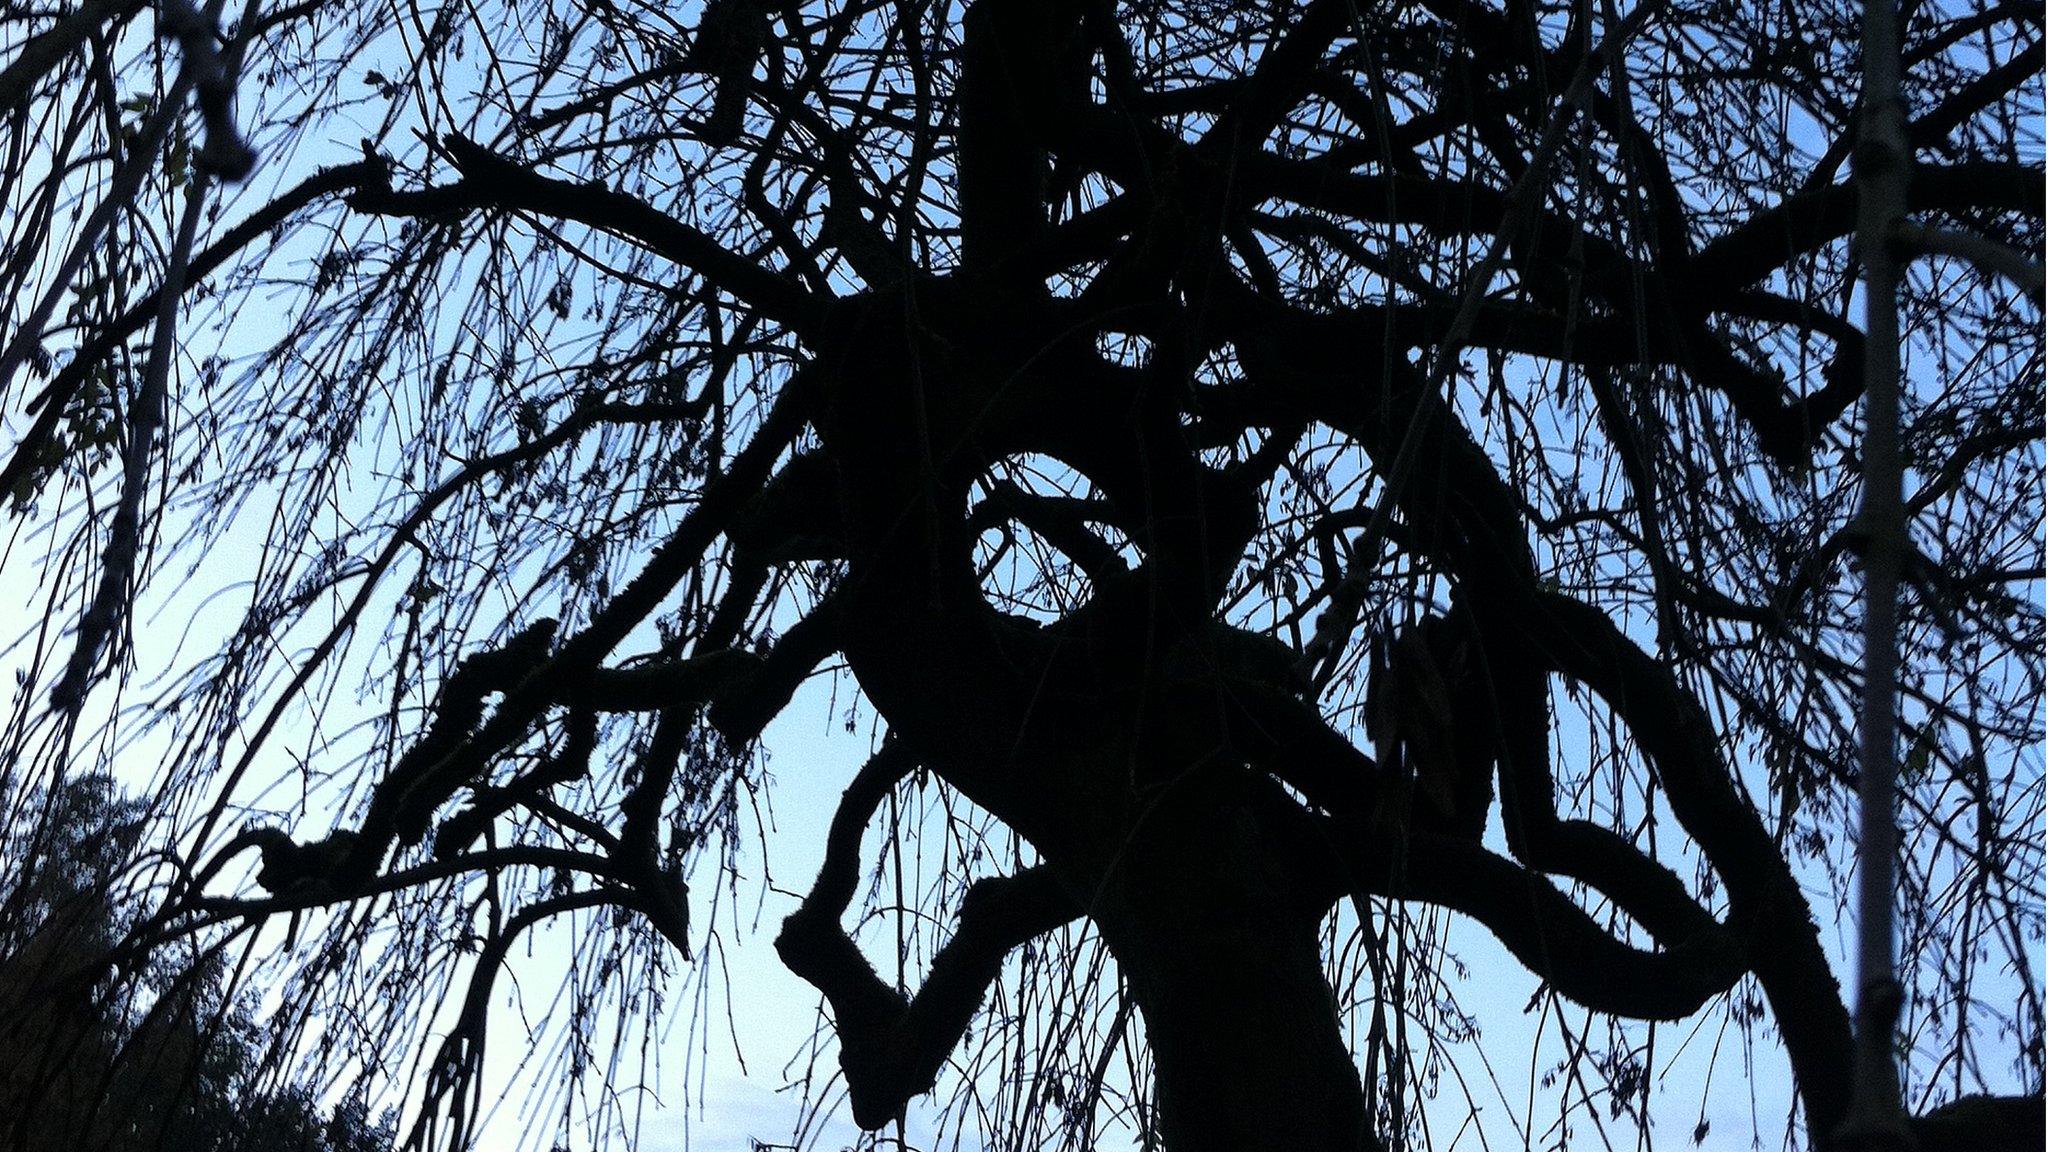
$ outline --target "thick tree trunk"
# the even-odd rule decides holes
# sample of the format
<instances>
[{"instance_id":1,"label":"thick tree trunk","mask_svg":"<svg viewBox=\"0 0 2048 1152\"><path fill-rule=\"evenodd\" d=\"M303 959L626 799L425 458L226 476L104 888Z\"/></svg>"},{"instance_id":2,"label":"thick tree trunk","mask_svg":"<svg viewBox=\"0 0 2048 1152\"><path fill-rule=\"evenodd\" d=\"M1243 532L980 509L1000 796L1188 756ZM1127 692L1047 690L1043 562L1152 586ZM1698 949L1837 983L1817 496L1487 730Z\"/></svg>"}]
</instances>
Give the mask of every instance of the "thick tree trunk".
<instances>
[{"instance_id":1,"label":"thick tree trunk","mask_svg":"<svg viewBox=\"0 0 2048 1152\"><path fill-rule=\"evenodd\" d=\"M1378 1145L1363 1136L1362 1094L1350 1055L1343 1045L1312 933L1296 925L1275 924L1255 908L1211 903L1177 926L1161 924L1117 953L1146 1021L1155 1063L1160 1132L1170 1152L1273 1149L1341 1152Z\"/></svg>"},{"instance_id":2,"label":"thick tree trunk","mask_svg":"<svg viewBox=\"0 0 2048 1152\"><path fill-rule=\"evenodd\" d=\"M844 356L826 358L833 401L817 426L843 483L850 537L863 543L840 590L846 606L837 640L868 697L917 760L1032 842L1111 947L1146 1023L1160 1106L1159 1133L1168 1152L1351 1152L1380 1145L1366 1133L1362 1090L1322 966L1317 927L1333 893L1328 854L1302 842L1299 806L1229 753L1211 691L1173 686L1171 667L1217 659L1188 632L1188 619L1206 622L1210 556L1236 556L1252 512L1227 522L1204 497L1182 508L1168 495L1191 487L1159 444L1109 418L1081 422L1100 433L1059 445L1021 438L990 445L976 439L1008 383L1056 346L993 308L971 309L954 298L955 322L942 342L904 331L899 312L842 313ZM1105 591L1089 609L1047 629L995 613L978 585L966 515L971 481L1002 453L1055 446L1097 465L1105 491L1129 490L1151 520L1134 532L1152 556L1192 556L1147 571L1198 575ZM921 322L938 326L948 300L919 300ZM1117 475L1117 459L1144 460L1152 473Z\"/></svg>"},{"instance_id":3,"label":"thick tree trunk","mask_svg":"<svg viewBox=\"0 0 2048 1152\"><path fill-rule=\"evenodd\" d=\"M1324 976L1318 938L1319 911L1286 861L1296 853L1257 818L1235 788L1175 786L1147 815L1108 870L1095 914L1143 1015L1156 1070L1160 1133L1169 1152L1275 1149L1291 1152L1345 1152L1381 1146L1365 1130L1363 1096L1354 1060L1342 1040L1333 994Z\"/></svg>"}]
</instances>

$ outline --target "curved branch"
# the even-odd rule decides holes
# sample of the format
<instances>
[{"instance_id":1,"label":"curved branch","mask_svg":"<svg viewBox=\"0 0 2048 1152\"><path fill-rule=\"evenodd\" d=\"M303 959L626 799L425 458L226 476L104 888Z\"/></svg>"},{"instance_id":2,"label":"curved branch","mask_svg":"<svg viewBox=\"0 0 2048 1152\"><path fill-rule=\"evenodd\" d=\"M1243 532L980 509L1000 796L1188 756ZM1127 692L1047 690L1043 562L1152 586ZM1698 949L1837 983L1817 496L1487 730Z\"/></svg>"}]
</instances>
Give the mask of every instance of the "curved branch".
<instances>
[{"instance_id":1,"label":"curved branch","mask_svg":"<svg viewBox=\"0 0 2048 1152\"><path fill-rule=\"evenodd\" d=\"M623 237L701 275L709 283L793 331L804 334L817 331L829 301L736 252L706 234L632 196L595 184L581 184L549 177L453 133L442 142L463 178L455 184L408 191L364 190L349 198L349 206L359 211L392 216L426 216L485 208L526 211L574 221Z\"/></svg>"},{"instance_id":2,"label":"curved branch","mask_svg":"<svg viewBox=\"0 0 2048 1152\"><path fill-rule=\"evenodd\" d=\"M199 897L182 906L207 914L200 922L163 926L160 935L145 939L132 950L137 956L166 942L230 920L302 910L405 890L470 872L496 872L515 867L572 871L614 880L619 874L607 858L589 852L537 845L513 845L467 853L369 877L344 888L330 883L301 884L266 899ZM270 847L289 839L281 830L258 828L241 833L210 861L204 875L211 876L232 856L249 847Z\"/></svg>"},{"instance_id":3,"label":"curved branch","mask_svg":"<svg viewBox=\"0 0 2048 1152\"><path fill-rule=\"evenodd\" d=\"M1600 610L1542 588L1535 575L1516 501L1485 454L1444 405L1397 366L1362 390L1356 339L1338 339L1335 328L1271 308L1239 311L1247 323L1239 342L1240 357L1268 395L1352 432L1377 460L1392 459L1395 435L1421 404L1432 408L1428 452L1400 504L1417 537L1453 573L1476 616L1503 734L1503 800L1522 805L1519 824L1537 830L1536 859L1556 864L1557 843L1540 843L1555 814L1548 778L1546 669L1561 672L1593 687L1625 722L1656 768L1678 818L1728 885L1736 929L1771 943L1755 950L1754 969L1779 1020L1815 1130L1830 1130L1847 1106L1848 1018L1804 897L1753 809L1738 795L1707 716L1666 667L1642 652ZM1568 831L1567 865L1590 870L1606 849ZM1670 886L1655 876L1630 899L1662 904L1654 889Z\"/></svg>"},{"instance_id":4,"label":"curved branch","mask_svg":"<svg viewBox=\"0 0 2048 1152\"><path fill-rule=\"evenodd\" d=\"M571 417L539 437L502 452L470 460L431 489L391 533L373 561L359 571L361 586L270 706L224 780L224 791L231 791L252 766L280 721L316 673L342 646L370 604L382 580L405 548L417 545L418 533L441 507L473 483L538 458L568 442L590 426L606 420L629 421L687 416L695 410L689 406L602 403L579 408ZM218 809L199 825L195 839L203 844L219 819Z\"/></svg>"},{"instance_id":5,"label":"curved branch","mask_svg":"<svg viewBox=\"0 0 2048 1152\"><path fill-rule=\"evenodd\" d=\"M0 108L14 109L22 106L34 86L67 57L97 35L102 35L136 16L146 5L145 0L84 0L77 9L17 46L15 57L0 73Z\"/></svg>"},{"instance_id":6,"label":"curved branch","mask_svg":"<svg viewBox=\"0 0 2048 1152\"><path fill-rule=\"evenodd\" d=\"M2048 1111L2040 1094L2029 1096L1971 1096L1960 1098L1921 1116L1909 1118L1908 1123L1918 1152L2032 1152L2048 1143Z\"/></svg>"},{"instance_id":7,"label":"curved branch","mask_svg":"<svg viewBox=\"0 0 2048 1152\"><path fill-rule=\"evenodd\" d=\"M786 918L775 945L787 968L820 990L833 1009L854 1117L863 1129L876 1130L897 1117L911 1098L930 1090L944 1061L964 1032L1009 950L1074 919L1082 911L1044 865L974 883L963 900L954 936L934 956L923 987L910 999L883 983L839 922L858 885L860 834L884 797L915 767L904 745L892 742L867 762L845 792L828 832L825 859L812 889L797 912Z\"/></svg>"},{"instance_id":8,"label":"curved branch","mask_svg":"<svg viewBox=\"0 0 2048 1152\"><path fill-rule=\"evenodd\" d=\"M1624 944L1543 876L1469 841L1420 833L1392 837L1352 822L1339 822L1330 834L1334 842L1353 846L1345 855L1354 881L1366 891L1390 898L1436 904L1474 917L1532 972L1571 1000L1599 1012L1646 1020L1680 1020L1728 989L1749 969L1749 949L1724 927L1715 923L1654 953Z\"/></svg>"},{"instance_id":9,"label":"curved branch","mask_svg":"<svg viewBox=\"0 0 2048 1152\"><path fill-rule=\"evenodd\" d=\"M434 812L454 795L456 790L479 776L485 763L510 742L472 743L472 736L483 717L485 697L500 693L508 694L547 664L557 622L545 618L512 637L504 645L466 657L446 682L427 732L404 754L377 785L359 831L335 869L344 879L369 876L379 869L394 840L403 845L416 844L425 834Z\"/></svg>"},{"instance_id":10,"label":"curved branch","mask_svg":"<svg viewBox=\"0 0 2048 1152\"><path fill-rule=\"evenodd\" d=\"M513 944L526 932L556 916L612 904L616 894L599 890L569 893L544 899L517 911L485 943L475 962L456 1022L443 1039L426 1079L423 1102L407 1145L425 1147L430 1144L442 1101L451 1100L449 1120L454 1130L447 1144L452 1147L468 1146L477 1119L470 1114L482 1067L490 994L498 974Z\"/></svg>"},{"instance_id":11,"label":"curved branch","mask_svg":"<svg viewBox=\"0 0 2048 1152\"><path fill-rule=\"evenodd\" d=\"M734 459L726 474L707 488L698 505L641 570L582 630L549 656L555 625L551 619L528 629L503 648L470 656L450 679L427 732L378 785L359 833L346 845L334 869L345 879L373 876L395 840L410 844L422 837L434 811L464 785L480 779L493 757L514 745L544 711L571 691L566 687L585 674L648 614L713 543L746 495L762 483L801 425L802 388L794 388L777 402L752 441ZM503 699L486 722L482 716L484 696L503 692Z\"/></svg>"},{"instance_id":12,"label":"curved branch","mask_svg":"<svg viewBox=\"0 0 2048 1152\"><path fill-rule=\"evenodd\" d=\"M763 729L782 711L811 672L838 648L843 597L827 596L787 630L769 649L764 657L756 658L744 674L723 683L713 700L709 717L714 727L735 744L744 744L758 738Z\"/></svg>"},{"instance_id":13,"label":"curved branch","mask_svg":"<svg viewBox=\"0 0 2048 1152\"><path fill-rule=\"evenodd\" d=\"M1344 831L1330 840L1349 847L1343 856L1354 881L1379 895L1438 904L1479 918L1526 966L1574 1000L1597 1010L1650 1019L1675 1019L1689 1014L1731 985L1747 968L1746 944L1699 905L1670 870L1605 828L1582 821L1558 821L1554 811L1521 796L1506 824L1526 868L1481 847L1475 840L1417 830L1405 813L1386 809L1402 793L1384 788L1375 762L1336 733L1305 703L1240 683L1232 685L1233 743L1262 767L1298 789ZM1648 930L1664 951L1654 954L1624 945L1542 877L1547 871L1583 882Z\"/></svg>"},{"instance_id":14,"label":"curved branch","mask_svg":"<svg viewBox=\"0 0 2048 1152\"><path fill-rule=\"evenodd\" d=\"M1317 70L1331 43L1351 29L1358 10L1353 0L1316 0L1305 7L1292 28L1261 56L1253 73L1231 85L1231 95L1219 117L1194 147L1225 162L1259 150L1285 117L1310 89Z\"/></svg>"},{"instance_id":15,"label":"curved branch","mask_svg":"<svg viewBox=\"0 0 2048 1152\"><path fill-rule=\"evenodd\" d=\"M1797 256L1846 237L1854 230L1858 200L1854 184L1839 184L1794 195L1758 213L1705 246L1688 267L1696 281L1734 287L1748 286ZM2038 220L2044 215L2038 170L2024 165L1985 161L1945 165L1923 164L1913 168L1908 207L1916 212L1979 209L2018 213Z\"/></svg>"},{"instance_id":16,"label":"curved branch","mask_svg":"<svg viewBox=\"0 0 2048 1152\"><path fill-rule=\"evenodd\" d=\"M1530 595L1527 610L1512 614L1547 666L1588 686L1622 719L1655 769L1673 811L1728 887L1733 919L1760 943L1753 953L1754 971L1769 997L1816 1130L1829 1131L1847 1108L1850 1020L1798 883L1754 810L1736 790L1712 724L1698 702L1678 684L1670 669L1640 650L1606 614L1571 597L1539 590Z\"/></svg>"},{"instance_id":17,"label":"curved branch","mask_svg":"<svg viewBox=\"0 0 2048 1152\"><path fill-rule=\"evenodd\" d=\"M1006 519L1013 519L1036 533L1073 560L1097 587L1130 571L1119 552L1087 525L1092 522L1113 522L1115 515L1108 502L1028 492L1013 482L1005 480L992 485L986 501L976 507L969 516L969 529L979 531L999 524Z\"/></svg>"}]
</instances>

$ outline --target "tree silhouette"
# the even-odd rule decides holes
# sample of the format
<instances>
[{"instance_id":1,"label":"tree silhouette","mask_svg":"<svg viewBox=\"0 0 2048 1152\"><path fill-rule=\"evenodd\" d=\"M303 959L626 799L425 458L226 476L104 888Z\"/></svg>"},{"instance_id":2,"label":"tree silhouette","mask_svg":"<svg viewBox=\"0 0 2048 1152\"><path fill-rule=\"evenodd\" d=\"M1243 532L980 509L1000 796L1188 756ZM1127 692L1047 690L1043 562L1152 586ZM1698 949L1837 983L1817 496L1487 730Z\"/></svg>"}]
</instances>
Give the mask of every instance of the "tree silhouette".
<instances>
[{"instance_id":1,"label":"tree silhouette","mask_svg":"<svg viewBox=\"0 0 2048 1152\"><path fill-rule=\"evenodd\" d=\"M125 1152L171 1147L207 1152L384 1152L395 1142L395 1118L373 1122L359 1097L326 1110L312 1084L269 1084L250 1010L230 1001L216 955L191 965L169 955L157 958L143 980L118 986L103 966L132 916L119 881L142 828L143 804L120 796L110 778L90 774L64 783L47 814L55 839L41 866L26 874L17 892L28 898L0 927L0 1131L6 1147L55 1152L86 1148ZM123 995L96 995L112 987Z\"/></svg>"},{"instance_id":2,"label":"tree silhouette","mask_svg":"<svg viewBox=\"0 0 2048 1152\"><path fill-rule=\"evenodd\" d=\"M1421 1105L1480 1028L1459 1008L1440 909L1480 926L1587 1023L1556 1025L1574 1092L1544 1144L1621 1117L1649 1139L1657 1023L1711 1013L1783 1046L1798 1091L1797 1142L1829 1145L1851 1106L1852 1025L1826 940L1850 893L1865 524L1857 521L1866 338L1855 322L1860 7L1836 4L1048 0L322 5L206 12L90 0L74 12L9 15L5 398L14 445L0 481L31 528L47 613L26 635L5 771L10 859L53 851L21 800L137 718L166 749L149 823L155 913L111 951L129 958L198 938L288 980L283 1028L356 1029L379 1054L422 1061L414 1138L461 1144L475 1132L492 983L530 932L564 920L576 935L568 1066L587 1073L601 1016L646 1017L705 936L706 876L731 873L769 776L759 738L812 676L830 675L877 741L833 817L822 868L775 947L827 1005L851 1116L878 1131L932 1090L970 1141L1088 1145L1113 1126L1170 1149L1403 1147L1451 1141ZM2041 138L2041 16L2027 4L1913 6L1901 42L1912 231L1900 233L1906 548L1899 684L1902 1073L1921 1146L2037 1146L2041 1127L2041 288ZM166 681L130 683L140 575L174 570L181 548L204 582L246 581L238 624L203 615ZM905 846L943 857L937 880L905 881ZM458 1004L440 1041L425 1039L445 989Z\"/></svg>"}]
</instances>

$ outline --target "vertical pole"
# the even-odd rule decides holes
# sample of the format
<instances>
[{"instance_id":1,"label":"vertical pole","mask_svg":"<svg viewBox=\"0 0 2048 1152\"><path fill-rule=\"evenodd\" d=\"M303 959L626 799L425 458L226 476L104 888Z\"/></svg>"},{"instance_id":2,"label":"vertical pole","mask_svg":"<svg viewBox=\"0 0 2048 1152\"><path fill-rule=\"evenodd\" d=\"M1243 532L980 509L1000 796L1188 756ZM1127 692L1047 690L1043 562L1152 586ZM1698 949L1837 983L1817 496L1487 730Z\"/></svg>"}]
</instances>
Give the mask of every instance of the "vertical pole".
<instances>
[{"instance_id":1,"label":"vertical pole","mask_svg":"<svg viewBox=\"0 0 2048 1152\"><path fill-rule=\"evenodd\" d=\"M1896 744L1897 608L1899 575L1909 539L1903 517L1900 448L1900 341L1897 300L1900 269L1892 238L1905 213L1911 158L1900 91L1901 50L1897 0L1867 0L1862 49L1865 81L1853 167L1859 196L1857 248L1863 266L1866 316L1862 527L1865 538L1865 681L1860 729L1861 750L1856 1043L1853 1104L1839 1143L1856 1152L1910 1147L1892 1041L1902 1000L1894 959L1894 921Z\"/></svg>"}]
</instances>

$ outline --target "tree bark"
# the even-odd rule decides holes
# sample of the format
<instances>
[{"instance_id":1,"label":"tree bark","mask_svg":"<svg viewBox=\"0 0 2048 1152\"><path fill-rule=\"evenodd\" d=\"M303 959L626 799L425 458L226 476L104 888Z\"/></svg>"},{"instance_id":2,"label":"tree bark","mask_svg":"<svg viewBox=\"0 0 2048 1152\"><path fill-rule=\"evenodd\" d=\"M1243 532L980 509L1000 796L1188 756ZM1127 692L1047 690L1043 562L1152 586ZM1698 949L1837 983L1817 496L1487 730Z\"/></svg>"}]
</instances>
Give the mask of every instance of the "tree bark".
<instances>
[{"instance_id":1,"label":"tree bark","mask_svg":"<svg viewBox=\"0 0 2048 1152\"><path fill-rule=\"evenodd\" d=\"M1143 1015L1155 1066L1159 1135L1172 1152L1272 1149L1317 1152L1382 1147L1368 1130L1358 1072L1343 1037L1318 945L1319 907L1292 863L1301 853L1272 822L1262 819L1256 783L1228 770L1211 773L1199 768L1165 787L1111 863L1092 912Z\"/></svg>"}]
</instances>

